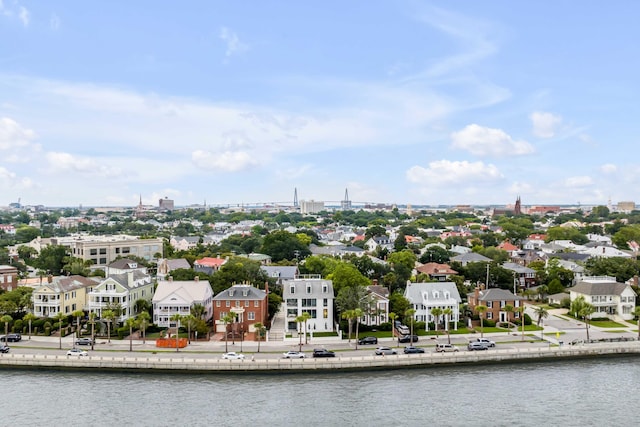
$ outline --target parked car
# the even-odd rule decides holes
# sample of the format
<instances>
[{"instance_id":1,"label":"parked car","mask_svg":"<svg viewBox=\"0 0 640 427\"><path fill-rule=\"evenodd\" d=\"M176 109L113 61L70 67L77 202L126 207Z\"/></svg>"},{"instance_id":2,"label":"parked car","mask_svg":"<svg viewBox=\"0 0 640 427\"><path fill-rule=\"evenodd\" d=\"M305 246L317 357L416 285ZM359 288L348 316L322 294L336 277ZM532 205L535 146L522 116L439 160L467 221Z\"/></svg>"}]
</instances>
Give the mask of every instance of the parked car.
<instances>
[{"instance_id":1,"label":"parked car","mask_svg":"<svg viewBox=\"0 0 640 427\"><path fill-rule=\"evenodd\" d=\"M81 357L88 356L88 352L87 351L75 348L71 348L73 349L68 350L66 354L68 356L76 356Z\"/></svg>"},{"instance_id":2,"label":"parked car","mask_svg":"<svg viewBox=\"0 0 640 427\"><path fill-rule=\"evenodd\" d=\"M222 359L233 360L241 360L245 358L245 357L243 354L234 352L229 352L222 355Z\"/></svg>"},{"instance_id":3,"label":"parked car","mask_svg":"<svg viewBox=\"0 0 640 427\"><path fill-rule=\"evenodd\" d=\"M458 352L459 348L454 345L445 343L446 344L437 344L435 350L437 352Z\"/></svg>"},{"instance_id":4,"label":"parked car","mask_svg":"<svg viewBox=\"0 0 640 427\"><path fill-rule=\"evenodd\" d=\"M399 338L399 340L400 343L407 343L411 342L414 343L418 341L418 336L416 335L410 336L412 335L405 335Z\"/></svg>"},{"instance_id":5,"label":"parked car","mask_svg":"<svg viewBox=\"0 0 640 427\"><path fill-rule=\"evenodd\" d=\"M394 324L394 326L397 332L402 335L406 335L410 334L410 330L407 326L402 324L401 322L396 320Z\"/></svg>"},{"instance_id":6,"label":"parked car","mask_svg":"<svg viewBox=\"0 0 640 427\"><path fill-rule=\"evenodd\" d=\"M496 345L496 343L495 342L490 340L486 338L477 338L476 340L477 342L481 342L485 343L488 347L495 347Z\"/></svg>"},{"instance_id":7,"label":"parked car","mask_svg":"<svg viewBox=\"0 0 640 427\"><path fill-rule=\"evenodd\" d=\"M75 342L76 345L90 345L94 344L94 340L91 338L78 338Z\"/></svg>"},{"instance_id":8,"label":"parked car","mask_svg":"<svg viewBox=\"0 0 640 427\"><path fill-rule=\"evenodd\" d=\"M378 355L393 355L397 354L396 350L389 347L379 347L375 350L375 354Z\"/></svg>"},{"instance_id":9,"label":"parked car","mask_svg":"<svg viewBox=\"0 0 640 427\"><path fill-rule=\"evenodd\" d=\"M17 342L21 341L21 334L19 333L11 333L7 335L0 337L0 342Z\"/></svg>"},{"instance_id":10,"label":"parked car","mask_svg":"<svg viewBox=\"0 0 640 427\"><path fill-rule=\"evenodd\" d=\"M8 353L10 351L10 347L5 344L0 344L0 353Z\"/></svg>"},{"instance_id":11,"label":"parked car","mask_svg":"<svg viewBox=\"0 0 640 427\"><path fill-rule=\"evenodd\" d=\"M283 353L283 358L305 358L306 356L303 352L295 351L289 351L285 353Z\"/></svg>"},{"instance_id":12,"label":"parked car","mask_svg":"<svg viewBox=\"0 0 640 427\"><path fill-rule=\"evenodd\" d=\"M406 354L425 353L425 350L422 348L412 346L408 346L404 348L404 353Z\"/></svg>"},{"instance_id":13,"label":"parked car","mask_svg":"<svg viewBox=\"0 0 640 427\"><path fill-rule=\"evenodd\" d=\"M335 357L335 353L326 349L322 348L318 348L313 350L313 357L316 358L331 357Z\"/></svg>"},{"instance_id":14,"label":"parked car","mask_svg":"<svg viewBox=\"0 0 640 427\"><path fill-rule=\"evenodd\" d=\"M358 344L362 345L369 344L377 344L378 342L378 338L376 337L370 336L369 336L361 338L358 342Z\"/></svg>"},{"instance_id":15,"label":"parked car","mask_svg":"<svg viewBox=\"0 0 640 427\"><path fill-rule=\"evenodd\" d=\"M484 350L488 350L489 346L484 342L476 341L469 342L468 349L470 351Z\"/></svg>"}]
</instances>

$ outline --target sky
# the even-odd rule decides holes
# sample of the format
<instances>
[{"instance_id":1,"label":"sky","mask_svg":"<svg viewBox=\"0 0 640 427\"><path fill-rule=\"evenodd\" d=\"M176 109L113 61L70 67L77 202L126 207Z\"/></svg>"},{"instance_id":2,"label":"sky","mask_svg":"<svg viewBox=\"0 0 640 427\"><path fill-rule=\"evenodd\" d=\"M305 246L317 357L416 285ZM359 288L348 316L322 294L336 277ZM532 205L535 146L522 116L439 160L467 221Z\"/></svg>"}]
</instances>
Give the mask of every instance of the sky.
<instances>
[{"instance_id":1,"label":"sky","mask_svg":"<svg viewBox=\"0 0 640 427\"><path fill-rule=\"evenodd\" d=\"M639 201L640 53L640 2L622 0L610 3L592 0L493 1L325 0L321 2L281 1L111 1L107 2L0 0L0 207L19 201L24 205L69 206L114 206L157 205L160 198L172 198L176 205L209 204L293 203L293 199L332 202L342 200L347 189L350 201L420 205L513 204L518 196L525 206L553 204L605 205L622 201Z\"/></svg>"}]
</instances>

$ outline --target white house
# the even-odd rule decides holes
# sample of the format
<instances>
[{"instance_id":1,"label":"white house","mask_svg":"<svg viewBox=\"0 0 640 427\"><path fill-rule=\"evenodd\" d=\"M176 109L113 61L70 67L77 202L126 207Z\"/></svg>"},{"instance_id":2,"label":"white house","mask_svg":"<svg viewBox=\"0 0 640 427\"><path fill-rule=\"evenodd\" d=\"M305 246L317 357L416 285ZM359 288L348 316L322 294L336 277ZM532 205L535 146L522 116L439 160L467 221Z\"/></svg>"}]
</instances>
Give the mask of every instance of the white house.
<instances>
[{"instance_id":1,"label":"white house","mask_svg":"<svg viewBox=\"0 0 640 427\"><path fill-rule=\"evenodd\" d=\"M389 309L389 291L386 287L378 285L372 285L367 287L367 296L365 297L366 305L363 316L361 320L362 324L370 326L377 326L388 321Z\"/></svg>"},{"instance_id":2,"label":"white house","mask_svg":"<svg viewBox=\"0 0 640 427\"><path fill-rule=\"evenodd\" d=\"M289 332L298 331L298 325L295 318L305 312L310 314L311 318L307 323L307 331L314 332L332 332L334 329L333 320L334 292L331 280L322 279L319 275L302 275L292 280L287 280L283 282L283 299L286 309L286 317L285 332Z\"/></svg>"},{"instance_id":3,"label":"white house","mask_svg":"<svg viewBox=\"0 0 640 427\"><path fill-rule=\"evenodd\" d=\"M439 282L413 283L409 282L405 290L404 296L410 301L412 308L416 310L414 316L414 321L421 321L426 323L426 329L429 329L428 322L444 323L448 328L446 315L432 316L431 311L435 308L445 309L449 308L452 312L448 320L455 323L455 329L460 319L460 313L459 308L461 299L455 283L451 282Z\"/></svg>"},{"instance_id":4,"label":"white house","mask_svg":"<svg viewBox=\"0 0 640 427\"><path fill-rule=\"evenodd\" d=\"M618 283L614 277L604 276L585 276L582 281L573 287L568 289L572 303L578 297L583 296L587 302L591 304L595 307L595 311L590 317L606 317L613 318L617 316L624 320L630 320L634 318L633 311L635 307L636 294L629 283Z\"/></svg>"},{"instance_id":5,"label":"white house","mask_svg":"<svg viewBox=\"0 0 640 427\"><path fill-rule=\"evenodd\" d=\"M197 304L201 305L205 308L203 319L208 322L213 316L213 293L209 281L202 281L196 276L194 280L190 281L174 281L170 278L167 280L159 281L154 295L152 300L153 306L153 322L161 327L171 327L170 317L176 314L185 315L191 314L191 308Z\"/></svg>"},{"instance_id":6,"label":"white house","mask_svg":"<svg viewBox=\"0 0 640 427\"><path fill-rule=\"evenodd\" d=\"M135 270L122 274L114 274L104 279L91 290L87 295L87 307L90 312L95 312L99 318L103 317L103 310L111 309L117 307L122 309L121 315L116 320L121 323L130 317L134 317L138 314L135 308L136 301L140 299L151 302L153 295L153 283L150 275Z\"/></svg>"}]
</instances>

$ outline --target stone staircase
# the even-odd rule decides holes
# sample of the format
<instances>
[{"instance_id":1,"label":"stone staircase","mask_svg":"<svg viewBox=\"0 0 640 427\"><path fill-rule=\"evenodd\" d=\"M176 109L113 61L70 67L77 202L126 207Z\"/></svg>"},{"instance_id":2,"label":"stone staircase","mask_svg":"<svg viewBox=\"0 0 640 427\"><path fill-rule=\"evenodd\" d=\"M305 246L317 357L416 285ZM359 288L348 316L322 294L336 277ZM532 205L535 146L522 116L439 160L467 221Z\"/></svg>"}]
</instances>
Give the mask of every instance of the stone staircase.
<instances>
[{"instance_id":1,"label":"stone staircase","mask_svg":"<svg viewBox=\"0 0 640 427\"><path fill-rule=\"evenodd\" d=\"M284 341L285 337L285 329L286 321L285 317L286 311L284 305L281 305L280 309L274 316L271 323L271 327L269 331L269 341Z\"/></svg>"}]
</instances>

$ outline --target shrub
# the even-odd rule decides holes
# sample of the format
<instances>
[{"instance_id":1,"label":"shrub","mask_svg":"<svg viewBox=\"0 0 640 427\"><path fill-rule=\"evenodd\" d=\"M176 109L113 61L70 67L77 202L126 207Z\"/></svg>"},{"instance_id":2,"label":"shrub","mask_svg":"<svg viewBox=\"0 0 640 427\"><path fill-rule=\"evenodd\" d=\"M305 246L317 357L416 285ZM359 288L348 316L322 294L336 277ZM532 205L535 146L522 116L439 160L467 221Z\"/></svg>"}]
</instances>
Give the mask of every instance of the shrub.
<instances>
[{"instance_id":1,"label":"shrub","mask_svg":"<svg viewBox=\"0 0 640 427\"><path fill-rule=\"evenodd\" d=\"M381 331L391 331L392 327L390 322L384 322L379 325L377 329Z\"/></svg>"},{"instance_id":2,"label":"shrub","mask_svg":"<svg viewBox=\"0 0 640 427\"><path fill-rule=\"evenodd\" d=\"M15 331L19 331L23 329L23 323L24 323L22 319L17 319L19 320L15 320L14 325L14 329Z\"/></svg>"},{"instance_id":3,"label":"shrub","mask_svg":"<svg viewBox=\"0 0 640 427\"><path fill-rule=\"evenodd\" d=\"M32 321L32 327L41 329L44 325L45 323L45 319L41 318L37 319Z\"/></svg>"},{"instance_id":4,"label":"shrub","mask_svg":"<svg viewBox=\"0 0 640 427\"><path fill-rule=\"evenodd\" d=\"M490 319L485 319L487 320L483 320L483 323L484 327L495 327L496 323L496 322Z\"/></svg>"},{"instance_id":5,"label":"shrub","mask_svg":"<svg viewBox=\"0 0 640 427\"><path fill-rule=\"evenodd\" d=\"M119 339L123 339L129 332L129 328L127 327L121 327L117 329L117 334Z\"/></svg>"},{"instance_id":6,"label":"shrub","mask_svg":"<svg viewBox=\"0 0 640 427\"><path fill-rule=\"evenodd\" d=\"M414 329L414 333L419 330L425 330L426 324L425 322L414 322L413 329ZM410 325L406 325L409 326L410 328Z\"/></svg>"},{"instance_id":7,"label":"shrub","mask_svg":"<svg viewBox=\"0 0 640 427\"><path fill-rule=\"evenodd\" d=\"M49 327L45 327L44 331L44 335L46 336L50 336L51 334L51 328Z\"/></svg>"}]
</instances>

